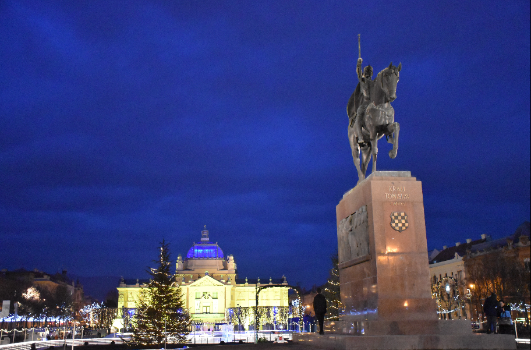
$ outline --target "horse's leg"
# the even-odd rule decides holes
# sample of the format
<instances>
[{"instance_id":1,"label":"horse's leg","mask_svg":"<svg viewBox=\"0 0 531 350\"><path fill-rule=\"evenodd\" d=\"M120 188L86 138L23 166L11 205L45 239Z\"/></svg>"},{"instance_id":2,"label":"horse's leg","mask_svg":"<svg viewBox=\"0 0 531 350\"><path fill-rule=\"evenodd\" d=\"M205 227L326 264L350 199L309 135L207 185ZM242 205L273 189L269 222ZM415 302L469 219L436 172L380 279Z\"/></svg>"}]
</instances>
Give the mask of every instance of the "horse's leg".
<instances>
[{"instance_id":1,"label":"horse's leg","mask_svg":"<svg viewBox=\"0 0 531 350\"><path fill-rule=\"evenodd\" d=\"M365 171L362 172L361 168L360 167L360 154L359 156L360 151L359 146L357 142L356 136L354 134L354 129L351 127L349 127L348 132L349 141L351 146L352 153L354 164L355 164L358 175L358 183L364 179L365 177Z\"/></svg>"},{"instance_id":2,"label":"horse's leg","mask_svg":"<svg viewBox=\"0 0 531 350\"><path fill-rule=\"evenodd\" d=\"M376 170L377 157L378 149L377 144L378 140L378 136L377 132L373 129L370 136L371 149L372 157L372 172L373 174Z\"/></svg>"},{"instance_id":3,"label":"horse's leg","mask_svg":"<svg viewBox=\"0 0 531 350\"><path fill-rule=\"evenodd\" d=\"M372 173L376 172L377 154L378 152L377 145L377 140L375 139L374 138L372 142L371 140L371 145L374 141L374 147L372 147L372 170L371 174Z\"/></svg>"},{"instance_id":4,"label":"horse's leg","mask_svg":"<svg viewBox=\"0 0 531 350\"><path fill-rule=\"evenodd\" d=\"M353 151L353 156L354 164L355 164L358 175L358 183L365 179L365 175L366 171L360 167L360 150L358 145L356 144L357 145L353 147L352 153ZM356 141L358 140L353 140Z\"/></svg>"},{"instance_id":5,"label":"horse's leg","mask_svg":"<svg viewBox=\"0 0 531 350\"><path fill-rule=\"evenodd\" d=\"M361 148L362 158L362 170L364 174L366 173L370 159L371 153L370 143L368 143L363 147Z\"/></svg>"},{"instance_id":6,"label":"horse's leg","mask_svg":"<svg viewBox=\"0 0 531 350\"><path fill-rule=\"evenodd\" d=\"M373 169L373 173L376 169L377 151L377 134L376 127L373 122L377 119L379 111L375 109L374 103L371 102L367 108L364 117L364 123L365 129L368 133L369 140L367 141L368 146L365 151L363 162L366 171L372 154Z\"/></svg>"},{"instance_id":7,"label":"horse's leg","mask_svg":"<svg viewBox=\"0 0 531 350\"><path fill-rule=\"evenodd\" d=\"M395 158L397 154L398 144L398 140L400 127L399 123L395 122L389 126L390 137L388 141L388 142L393 144L393 147L391 151L389 151L389 155L391 159Z\"/></svg>"}]
</instances>

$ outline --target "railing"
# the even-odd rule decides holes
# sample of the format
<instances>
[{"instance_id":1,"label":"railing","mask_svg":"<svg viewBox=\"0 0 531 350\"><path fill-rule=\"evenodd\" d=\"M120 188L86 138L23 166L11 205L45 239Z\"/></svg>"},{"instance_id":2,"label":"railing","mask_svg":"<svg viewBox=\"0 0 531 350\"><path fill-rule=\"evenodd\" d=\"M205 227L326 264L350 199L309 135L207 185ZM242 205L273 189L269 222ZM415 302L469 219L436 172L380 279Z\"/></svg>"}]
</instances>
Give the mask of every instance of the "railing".
<instances>
[{"instance_id":1,"label":"railing","mask_svg":"<svg viewBox=\"0 0 531 350\"><path fill-rule=\"evenodd\" d=\"M516 339L515 339L517 343L519 343L530 344L529 331L529 325L526 327L524 327L525 323L526 325L526 320L522 318L518 319L518 318L514 320L514 327ZM523 325L519 328L518 326L519 321ZM517 329L520 328L520 331Z\"/></svg>"},{"instance_id":2,"label":"railing","mask_svg":"<svg viewBox=\"0 0 531 350\"><path fill-rule=\"evenodd\" d=\"M104 345L109 344L114 341L117 344L123 342L121 338L88 338L86 339L64 339L41 341L28 341L8 344L0 345L0 350L31 350L33 344L35 344L35 349L47 349L52 346L55 347L64 347L66 343L67 348L72 346L76 347L79 346L83 346L86 342L90 345Z\"/></svg>"},{"instance_id":3,"label":"railing","mask_svg":"<svg viewBox=\"0 0 531 350\"><path fill-rule=\"evenodd\" d=\"M251 343L255 342L255 331L237 331L224 333L217 331L215 332L191 332L187 337L187 344L219 344L222 340L226 343L236 342ZM292 340L292 331L287 331L272 330L270 331L258 331L258 338L264 338L268 341L277 341L281 339L285 341Z\"/></svg>"},{"instance_id":4,"label":"railing","mask_svg":"<svg viewBox=\"0 0 531 350\"><path fill-rule=\"evenodd\" d=\"M115 337L101 338L90 338L62 339L41 341L27 341L0 345L0 350L31 350L34 343L34 350L47 349L52 346L56 348L67 348L82 346L86 343L90 345L107 345L114 341L115 344L120 344L124 342L120 336ZM199 331L188 334L186 343L191 344L219 344L222 342L229 343L233 342L254 343L255 339L255 331L237 331L224 333L219 331L213 332L207 332ZM258 331L258 338L264 338L268 341L277 341L281 338L284 342L292 339L292 332L288 331L275 331ZM168 338L168 344L172 343L172 339ZM131 337L128 333L125 338Z\"/></svg>"}]
</instances>

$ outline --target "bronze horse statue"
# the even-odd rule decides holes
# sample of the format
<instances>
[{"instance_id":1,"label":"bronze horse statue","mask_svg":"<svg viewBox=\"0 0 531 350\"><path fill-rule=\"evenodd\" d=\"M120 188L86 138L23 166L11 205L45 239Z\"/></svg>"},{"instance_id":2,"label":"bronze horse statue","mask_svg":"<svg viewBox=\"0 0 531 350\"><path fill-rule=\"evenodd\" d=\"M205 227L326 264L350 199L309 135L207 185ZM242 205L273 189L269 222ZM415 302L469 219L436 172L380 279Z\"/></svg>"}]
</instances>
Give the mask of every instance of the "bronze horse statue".
<instances>
[{"instance_id":1,"label":"bronze horse statue","mask_svg":"<svg viewBox=\"0 0 531 350\"><path fill-rule=\"evenodd\" d=\"M348 130L348 135L352 151L353 158L358 174L358 183L365 179L368 165L372 154L373 161L372 166L372 172L376 172L376 165L378 149L377 144L378 140L385 135L389 143L393 143L393 147L389 154L390 158L395 158L397 154L399 129L400 129L399 123L394 122L394 110L390 103L396 99L396 89L399 78L399 73L401 69L401 63L398 67L391 65L379 72L375 80L371 81L369 104L365 110L365 113L361 113L362 135L357 135L352 121L361 116L357 116L358 107L362 105L364 97L360 90L359 82L356 89L349 99L347 106L347 112L350 122Z\"/></svg>"}]
</instances>

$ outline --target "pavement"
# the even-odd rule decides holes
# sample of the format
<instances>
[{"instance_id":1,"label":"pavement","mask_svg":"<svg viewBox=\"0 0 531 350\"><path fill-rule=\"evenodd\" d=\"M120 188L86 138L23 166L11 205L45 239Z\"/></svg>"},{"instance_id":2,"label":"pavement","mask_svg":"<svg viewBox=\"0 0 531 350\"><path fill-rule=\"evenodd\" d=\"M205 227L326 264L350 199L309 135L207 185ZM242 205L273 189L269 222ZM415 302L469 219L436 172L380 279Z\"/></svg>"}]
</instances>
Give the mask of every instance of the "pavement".
<instances>
[{"instance_id":1,"label":"pavement","mask_svg":"<svg viewBox=\"0 0 531 350\"><path fill-rule=\"evenodd\" d=\"M282 343L278 344L274 343L260 343L256 344L252 343L234 344L222 344L202 345L198 345L190 346L190 349L196 350L208 350L206 349L215 350L279 350L283 349L290 350L303 350L307 348L304 344L289 342L287 343ZM312 346L312 350L320 350L322 349L313 348Z\"/></svg>"},{"instance_id":2,"label":"pavement","mask_svg":"<svg viewBox=\"0 0 531 350\"><path fill-rule=\"evenodd\" d=\"M262 350L279 350L283 349L290 350L306 350L309 348L304 344L289 342L284 344L266 343L262 343L256 344L252 343L234 344L222 344L200 345L191 346L190 349L197 350ZM516 350L526 350L530 349L529 344L525 344L517 343ZM311 347L310 350L328 350L323 348Z\"/></svg>"}]
</instances>

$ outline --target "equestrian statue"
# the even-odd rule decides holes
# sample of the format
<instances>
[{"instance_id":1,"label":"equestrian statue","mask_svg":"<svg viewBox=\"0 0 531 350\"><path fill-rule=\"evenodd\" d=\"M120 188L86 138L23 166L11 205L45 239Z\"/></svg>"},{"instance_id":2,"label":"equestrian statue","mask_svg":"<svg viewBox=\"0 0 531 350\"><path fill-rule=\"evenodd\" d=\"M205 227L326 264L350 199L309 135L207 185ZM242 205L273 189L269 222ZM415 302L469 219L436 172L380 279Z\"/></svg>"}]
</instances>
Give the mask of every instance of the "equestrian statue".
<instances>
[{"instance_id":1,"label":"equestrian statue","mask_svg":"<svg viewBox=\"0 0 531 350\"><path fill-rule=\"evenodd\" d=\"M376 172L376 165L378 149L377 144L378 140L384 136L393 147L389 154L390 158L395 158L397 154L399 129L399 123L394 122L394 110L390 103L396 99L396 89L402 64L397 67L390 65L377 74L376 79L372 80L373 70L370 65L362 69L362 63L360 45L358 34L359 56L356 69L359 82L347 105L347 112L349 119L348 135L354 161L358 174L358 183L365 179L369 161L372 155L372 172Z\"/></svg>"}]
</instances>

